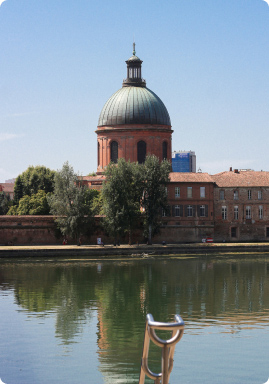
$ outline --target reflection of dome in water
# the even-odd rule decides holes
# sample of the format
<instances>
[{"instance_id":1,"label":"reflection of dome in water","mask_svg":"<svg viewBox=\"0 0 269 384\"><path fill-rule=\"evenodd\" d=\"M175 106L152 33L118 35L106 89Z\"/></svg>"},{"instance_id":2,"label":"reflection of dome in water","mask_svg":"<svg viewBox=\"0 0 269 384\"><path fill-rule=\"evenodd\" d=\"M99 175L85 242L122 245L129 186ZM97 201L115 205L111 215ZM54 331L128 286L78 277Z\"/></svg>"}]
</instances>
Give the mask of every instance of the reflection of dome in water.
<instances>
[{"instance_id":1,"label":"reflection of dome in water","mask_svg":"<svg viewBox=\"0 0 269 384\"><path fill-rule=\"evenodd\" d=\"M141 86L124 86L111 96L102 109L99 119L98 126L129 124L150 124L171 125L169 114L164 104L158 96L148 88Z\"/></svg>"}]
</instances>

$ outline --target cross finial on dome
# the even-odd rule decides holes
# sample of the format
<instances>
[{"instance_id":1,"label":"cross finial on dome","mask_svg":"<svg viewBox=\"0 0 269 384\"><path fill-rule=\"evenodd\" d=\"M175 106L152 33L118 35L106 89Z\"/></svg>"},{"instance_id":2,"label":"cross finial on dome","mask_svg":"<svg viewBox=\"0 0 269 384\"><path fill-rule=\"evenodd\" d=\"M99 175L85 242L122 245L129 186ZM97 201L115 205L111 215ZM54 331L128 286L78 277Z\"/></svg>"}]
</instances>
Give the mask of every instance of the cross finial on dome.
<instances>
[{"instance_id":1,"label":"cross finial on dome","mask_svg":"<svg viewBox=\"0 0 269 384\"><path fill-rule=\"evenodd\" d=\"M136 53L135 48L135 42L133 42L133 55L137 54Z\"/></svg>"}]
</instances>

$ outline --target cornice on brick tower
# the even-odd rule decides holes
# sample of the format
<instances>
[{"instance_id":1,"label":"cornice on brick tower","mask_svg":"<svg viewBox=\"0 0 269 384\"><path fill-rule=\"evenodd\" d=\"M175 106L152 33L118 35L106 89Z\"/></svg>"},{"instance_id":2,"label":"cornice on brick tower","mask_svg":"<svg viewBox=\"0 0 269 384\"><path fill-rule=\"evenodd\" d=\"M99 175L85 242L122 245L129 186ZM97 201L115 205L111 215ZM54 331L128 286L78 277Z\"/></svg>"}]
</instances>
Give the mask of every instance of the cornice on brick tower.
<instances>
[{"instance_id":1,"label":"cornice on brick tower","mask_svg":"<svg viewBox=\"0 0 269 384\"><path fill-rule=\"evenodd\" d=\"M142 62L136 55L134 43L133 52L133 56L126 61L127 67L127 77L123 82L122 88L113 94L105 104L100 114L97 129L97 141L98 163L97 172L102 173L107 165L112 161L116 163L119 158L123 158L127 161L136 162L143 162L146 155L151 154L155 154L161 161L165 158L170 161L172 149L171 143L172 137L172 132L170 118L167 110L164 104L158 96L152 91L146 87L146 82L142 77Z\"/></svg>"}]
</instances>

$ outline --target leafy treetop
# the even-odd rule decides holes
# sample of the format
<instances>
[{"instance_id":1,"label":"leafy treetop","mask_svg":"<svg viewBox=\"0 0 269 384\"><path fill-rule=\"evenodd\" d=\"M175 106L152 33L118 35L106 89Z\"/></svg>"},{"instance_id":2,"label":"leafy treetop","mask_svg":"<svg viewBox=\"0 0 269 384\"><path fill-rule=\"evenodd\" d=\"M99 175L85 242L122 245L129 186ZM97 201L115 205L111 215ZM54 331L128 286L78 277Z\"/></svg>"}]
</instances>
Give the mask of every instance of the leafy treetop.
<instances>
[{"instance_id":1,"label":"leafy treetop","mask_svg":"<svg viewBox=\"0 0 269 384\"><path fill-rule=\"evenodd\" d=\"M37 193L41 190L46 193L53 192L54 186L54 181L55 171L49 169L44 166L29 166L28 169L21 174L16 178L14 189L14 203L18 204L20 199L26 195L30 196Z\"/></svg>"}]
</instances>

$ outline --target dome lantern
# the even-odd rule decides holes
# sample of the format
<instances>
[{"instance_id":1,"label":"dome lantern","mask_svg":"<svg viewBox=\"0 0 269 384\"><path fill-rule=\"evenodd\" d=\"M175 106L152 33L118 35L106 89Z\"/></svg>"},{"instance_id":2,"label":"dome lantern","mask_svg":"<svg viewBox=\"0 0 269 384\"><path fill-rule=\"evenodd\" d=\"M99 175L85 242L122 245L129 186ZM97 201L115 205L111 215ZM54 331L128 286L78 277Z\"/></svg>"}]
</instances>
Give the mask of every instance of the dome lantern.
<instances>
[{"instance_id":1,"label":"dome lantern","mask_svg":"<svg viewBox=\"0 0 269 384\"><path fill-rule=\"evenodd\" d=\"M135 47L135 43L133 43L133 56L132 56L126 61L127 67L127 77L123 82L122 86L124 87L131 86L146 87L146 82L142 77L142 72L141 68L142 64L143 61L139 59L136 55Z\"/></svg>"}]
</instances>

